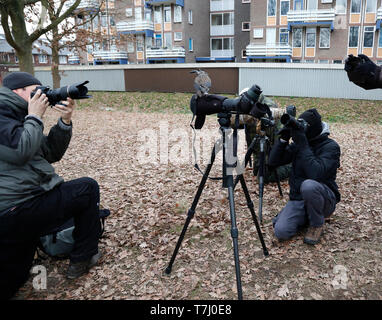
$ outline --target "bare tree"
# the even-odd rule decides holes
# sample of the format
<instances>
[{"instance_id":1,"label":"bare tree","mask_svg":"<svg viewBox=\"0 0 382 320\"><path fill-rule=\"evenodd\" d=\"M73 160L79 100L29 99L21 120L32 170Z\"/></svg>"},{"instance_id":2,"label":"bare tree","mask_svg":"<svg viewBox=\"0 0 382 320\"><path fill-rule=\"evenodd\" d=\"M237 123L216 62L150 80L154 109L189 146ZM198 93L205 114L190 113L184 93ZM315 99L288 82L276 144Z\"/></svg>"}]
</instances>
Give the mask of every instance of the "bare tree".
<instances>
[{"instance_id":1,"label":"bare tree","mask_svg":"<svg viewBox=\"0 0 382 320\"><path fill-rule=\"evenodd\" d=\"M50 0L0 0L0 5L1 23L4 30L5 37L9 45L13 47L19 60L19 64L20 70L34 74L32 50L33 43L41 37L56 28L66 19L71 16L74 11L78 6L82 0L75 0L71 6L65 6L65 3L69 0L62 0L58 1ZM60 14L45 27L43 21L46 16L46 10L55 2L59 2ZM35 14L37 9L35 8L41 8L39 15L37 14L39 22L36 29L29 33L27 29L27 21L32 18L27 16L28 9Z\"/></svg>"}]
</instances>

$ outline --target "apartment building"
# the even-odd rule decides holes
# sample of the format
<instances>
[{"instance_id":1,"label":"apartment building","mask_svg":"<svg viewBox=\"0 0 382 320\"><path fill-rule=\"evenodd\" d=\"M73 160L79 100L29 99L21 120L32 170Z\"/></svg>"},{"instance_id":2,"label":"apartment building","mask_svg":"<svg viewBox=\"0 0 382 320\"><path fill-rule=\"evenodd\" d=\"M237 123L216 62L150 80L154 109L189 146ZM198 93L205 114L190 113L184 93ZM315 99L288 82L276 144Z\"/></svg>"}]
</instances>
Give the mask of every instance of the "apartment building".
<instances>
[{"instance_id":1,"label":"apartment building","mask_svg":"<svg viewBox=\"0 0 382 320\"><path fill-rule=\"evenodd\" d=\"M250 42L246 50L248 62L298 62L321 63L343 63L348 54L365 54L378 63L382 63L382 34L380 30L382 15L382 9L381 0L251 0L251 29Z\"/></svg>"},{"instance_id":2,"label":"apartment building","mask_svg":"<svg viewBox=\"0 0 382 320\"><path fill-rule=\"evenodd\" d=\"M86 53L79 53L77 57L72 57L71 61L79 60L86 64L121 63L181 63L246 61L245 52L250 36L250 0L244 0L102 0L83 0L76 12L76 19L85 19L87 15L91 14L101 6L101 10L97 17L83 27L96 33L103 39L88 46Z\"/></svg>"}]
</instances>

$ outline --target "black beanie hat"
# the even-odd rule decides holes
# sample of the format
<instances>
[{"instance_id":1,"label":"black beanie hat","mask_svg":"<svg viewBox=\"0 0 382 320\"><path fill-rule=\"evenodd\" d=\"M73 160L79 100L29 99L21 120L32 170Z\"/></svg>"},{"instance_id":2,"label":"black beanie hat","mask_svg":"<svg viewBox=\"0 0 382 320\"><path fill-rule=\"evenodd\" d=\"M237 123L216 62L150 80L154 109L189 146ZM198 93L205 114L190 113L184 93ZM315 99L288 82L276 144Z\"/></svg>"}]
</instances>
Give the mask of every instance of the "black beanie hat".
<instances>
[{"instance_id":1,"label":"black beanie hat","mask_svg":"<svg viewBox=\"0 0 382 320\"><path fill-rule=\"evenodd\" d=\"M24 72L15 72L6 76L3 80L3 86L8 88L12 90L20 88L23 88L32 85L42 85L41 82L32 75L30 73Z\"/></svg>"},{"instance_id":2,"label":"black beanie hat","mask_svg":"<svg viewBox=\"0 0 382 320\"><path fill-rule=\"evenodd\" d=\"M316 137L320 135L323 129L322 125L321 116L315 108L304 111L299 117L300 118L304 119L309 125L307 131L306 130L306 135L308 139L309 140Z\"/></svg>"}]
</instances>

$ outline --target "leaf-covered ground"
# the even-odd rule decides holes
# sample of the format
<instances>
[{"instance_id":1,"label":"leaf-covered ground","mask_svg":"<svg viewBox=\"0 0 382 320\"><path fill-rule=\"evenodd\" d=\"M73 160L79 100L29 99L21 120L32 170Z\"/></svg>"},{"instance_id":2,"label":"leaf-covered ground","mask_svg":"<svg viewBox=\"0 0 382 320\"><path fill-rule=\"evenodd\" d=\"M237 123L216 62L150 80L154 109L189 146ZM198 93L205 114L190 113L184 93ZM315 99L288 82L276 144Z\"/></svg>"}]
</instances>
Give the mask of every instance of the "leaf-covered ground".
<instances>
[{"instance_id":1,"label":"leaf-covered ground","mask_svg":"<svg viewBox=\"0 0 382 320\"><path fill-rule=\"evenodd\" d=\"M123 103L110 93L105 93L102 102L97 101L90 109L82 101L74 119L74 133L71 144L62 161L56 164L57 172L67 180L87 176L96 179L100 185L102 206L111 209L111 217L107 220L106 233L99 245L103 255L100 265L95 267L86 275L75 281L66 280L64 274L69 262L49 259L41 262L48 270L47 290L37 291L32 287L33 276L18 293L19 299L236 299L237 295L229 212L226 190L221 188L221 182L208 181L170 275L164 273L186 218L186 214L202 177L193 167L190 148L190 161L181 164L139 163L136 158L142 145L138 134L149 127L159 137L159 123L167 121L170 134L175 129L185 129L191 146L192 132L189 126L191 116L164 108L167 112L156 113L142 112L121 107L129 103L128 99ZM240 188L236 189L235 196L243 293L245 299L382 299L382 256L381 249L382 227L382 194L380 190L382 183L382 147L381 102L362 103L364 109L357 109L359 102L354 102L352 115L363 115L366 110L372 112L364 118L349 116L345 122L329 117L341 111L334 103L330 106L333 111L324 115L324 120L330 120L331 135L340 145L342 150L341 167L338 172L338 183L343 197L331 221L325 225L325 232L320 244L311 247L303 243L303 232L288 242L279 243L273 239L271 220L286 203L289 189L287 182L282 182L284 197L280 198L276 184L265 185L262 231L270 256L264 257L255 227ZM248 169L245 176L257 212L258 199L256 193L258 185ZM217 119L211 115L199 135L205 130L218 130ZM301 104L301 110L313 106L327 110L329 102L323 100L315 105L302 103L302 99L296 102ZM57 115L51 110L46 117L46 128L53 124ZM175 95L186 111L188 96ZM217 160L211 175L216 176L220 173L221 165ZM169 140L169 149L180 141ZM283 105L291 103L280 97L279 102ZM344 109L350 104L341 102ZM151 104L155 105L153 94Z\"/></svg>"}]
</instances>

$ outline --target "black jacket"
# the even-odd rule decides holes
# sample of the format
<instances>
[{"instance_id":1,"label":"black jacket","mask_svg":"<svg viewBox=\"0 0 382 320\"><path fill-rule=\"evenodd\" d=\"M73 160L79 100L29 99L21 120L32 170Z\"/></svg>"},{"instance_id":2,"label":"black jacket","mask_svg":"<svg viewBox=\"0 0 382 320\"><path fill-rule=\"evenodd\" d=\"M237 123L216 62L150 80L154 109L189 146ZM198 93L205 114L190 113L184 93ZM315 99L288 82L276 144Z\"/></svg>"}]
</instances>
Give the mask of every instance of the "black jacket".
<instances>
[{"instance_id":1,"label":"black jacket","mask_svg":"<svg viewBox=\"0 0 382 320\"><path fill-rule=\"evenodd\" d=\"M329 138L328 126L324 123L324 128L323 133L316 138L308 142L305 136L297 143L293 143L289 144L285 142L278 141L272 148L269 159L269 165L277 167L292 162L292 169L289 180L290 189L289 200L302 200L300 189L302 182L307 179L311 179L327 185L334 193L338 203L341 198L336 181L335 183L337 170L340 166L340 147L335 141Z\"/></svg>"}]
</instances>

